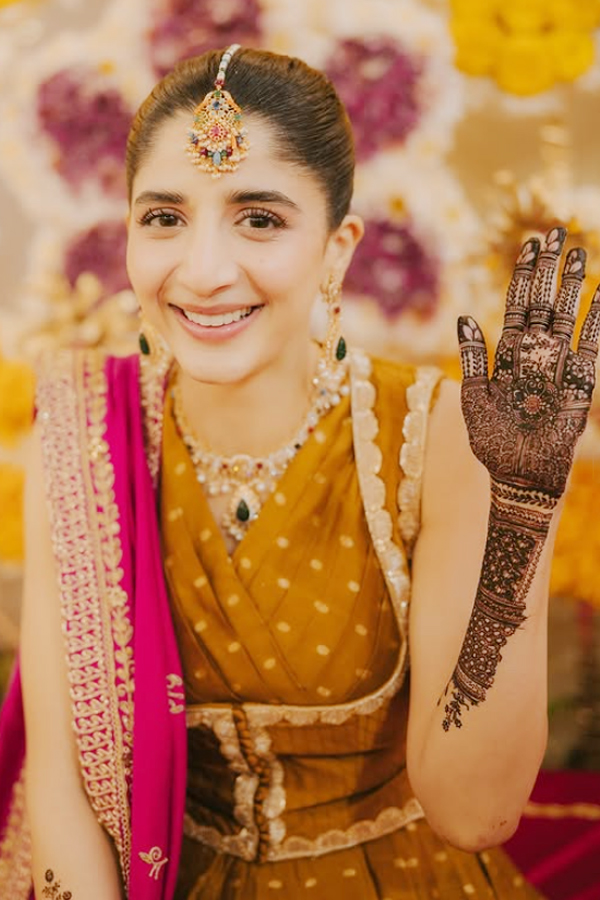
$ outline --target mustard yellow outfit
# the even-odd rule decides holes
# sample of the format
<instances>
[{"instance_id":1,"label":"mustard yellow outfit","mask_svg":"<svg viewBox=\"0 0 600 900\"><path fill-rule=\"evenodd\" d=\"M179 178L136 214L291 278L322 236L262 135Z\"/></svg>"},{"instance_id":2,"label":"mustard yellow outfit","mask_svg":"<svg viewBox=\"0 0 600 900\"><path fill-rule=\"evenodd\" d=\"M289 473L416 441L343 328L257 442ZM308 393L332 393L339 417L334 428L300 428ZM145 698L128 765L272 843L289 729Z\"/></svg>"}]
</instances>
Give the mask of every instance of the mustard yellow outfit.
<instances>
[{"instance_id":1,"label":"mustard yellow outfit","mask_svg":"<svg viewBox=\"0 0 600 900\"><path fill-rule=\"evenodd\" d=\"M161 473L161 524L166 573L185 678L189 752L186 826L177 900L275 900L279 897L357 900L424 900L428 898L539 898L500 850L470 855L445 845L430 829L407 781L405 757L408 700L406 634L409 532L416 529L419 458L435 376L406 367L361 358L350 395L327 414L299 452L233 554L229 556L174 420L170 391L166 400Z\"/></svg>"}]
</instances>

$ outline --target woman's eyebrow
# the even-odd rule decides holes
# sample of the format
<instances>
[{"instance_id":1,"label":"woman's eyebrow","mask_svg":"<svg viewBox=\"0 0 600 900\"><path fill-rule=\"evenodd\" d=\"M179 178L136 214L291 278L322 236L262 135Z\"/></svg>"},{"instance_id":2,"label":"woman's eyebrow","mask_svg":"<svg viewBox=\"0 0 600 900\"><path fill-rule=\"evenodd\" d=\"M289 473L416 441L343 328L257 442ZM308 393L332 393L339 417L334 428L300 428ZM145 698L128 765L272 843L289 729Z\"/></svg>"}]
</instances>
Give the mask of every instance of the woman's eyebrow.
<instances>
[{"instance_id":1,"label":"woman's eyebrow","mask_svg":"<svg viewBox=\"0 0 600 900\"><path fill-rule=\"evenodd\" d=\"M185 197L181 194L177 192L147 190L138 195L134 202L135 205L152 203L163 203L177 205L181 205L185 203Z\"/></svg>"},{"instance_id":2,"label":"woman's eyebrow","mask_svg":"<svg viewBox=\"0 0 600 900\"><path fill-rule=\"evenodd\" d=\"M300 207L290 198L281 192L268 190L259 190L249 191L235 191L228 197L228 202L233 205L240 205L250 203L274 203L288 207L299 211Z\"/></svg>"}]
</instances>

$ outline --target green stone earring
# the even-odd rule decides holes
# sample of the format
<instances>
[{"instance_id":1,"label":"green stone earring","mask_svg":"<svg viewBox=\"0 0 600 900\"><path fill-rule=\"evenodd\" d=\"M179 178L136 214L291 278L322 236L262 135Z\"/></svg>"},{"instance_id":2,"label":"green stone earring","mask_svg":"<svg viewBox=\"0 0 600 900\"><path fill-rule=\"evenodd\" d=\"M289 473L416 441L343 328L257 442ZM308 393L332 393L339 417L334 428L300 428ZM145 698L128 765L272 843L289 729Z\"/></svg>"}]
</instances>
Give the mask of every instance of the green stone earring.
<instances>
[{"instance_id":1,"label":"green stone earring","mask_svg":"<svg viewBox=\"0 0 600 900\"><path fill-rule=\"evenodd\" d=\"M345 339L341 334L341 284L331 275L326 288L322 293L327 306L328 320L325 341L325 352L327 360L332 366L344 360L347 354L347 345Z\"/></svg>"},{"instance_id":2,"label":"green stone earring","mask_svg":"<svg viewBox=\"0 0 600 900\"><path fill-rule=\"evenodd\" d=\"M146 336L143 332L140 332L138 337L140 352L145 356L150 356L151 352L150 345Z\"/></svg>"}]
</instances>

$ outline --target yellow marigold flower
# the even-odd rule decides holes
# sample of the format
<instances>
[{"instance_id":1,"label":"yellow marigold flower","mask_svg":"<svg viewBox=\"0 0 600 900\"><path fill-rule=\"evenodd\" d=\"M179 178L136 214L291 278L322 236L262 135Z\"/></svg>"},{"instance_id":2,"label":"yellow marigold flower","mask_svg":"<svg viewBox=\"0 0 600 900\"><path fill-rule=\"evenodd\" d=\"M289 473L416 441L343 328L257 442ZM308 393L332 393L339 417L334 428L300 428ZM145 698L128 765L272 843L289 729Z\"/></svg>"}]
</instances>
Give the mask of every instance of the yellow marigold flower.
<instances>
[{"instance_id":1,"label":"yellow marigold flower","mask_svg":"<svg viewBox=\"0 0 600 900\"><path fill-rule=\"evenodd\" d=\"M13 563L22 561L24 552L23 541L23 501L24 473L22 469L16 466L8 464L0 464L0 509L2 513L0 517L0 561Z\"/></svg>"},{"instance_id":2,"label":"yellow marigold flower","mask_svg":"<svg viewBox=\"0 0 600 900\"><path fill-rule=\"evenodd\" d=\"M30 429L33 417L35 382L34 374L31 368L22 362L12 361L0 358L0 441L8 445L13 445Z\"/></svg>"},{"instance_id":3,"label":"yellow marigold flower","mask_svg":"<svg viewBox=\"0 0 600 900\"><path fill-rule=\"evenodd\" d=\"M547 7L551 26L555 28L563 28L568 30L589 31L600 26L600 0L548 0Z\"/></svg>"},{"instance_id":4,"label":"yellow marigold flower","mask_svg":"<svg viewBox=\"0 0 600 900\"><path fill-rule=\"evenodd\" d=\"M549 53L548 41L539 35L529 34L510 35L503 41L496 64L496 79L499 86L505 91L522 96L538 93L552 87L556 79L554 63Z\"/></svg>"},{"instance_id":5,"label":"yellow marigold flower","mask_svg":"<svg viewBox=\"0 0 600 900\"><path fill-rule=\"evenodd\" d=\"M594 62L595 50L595 45L591 34L583 32L569 31L555 33L550 39L555 68L558 77L565 81L574 81L588 70Z\"/></svg>"},{"instance_id":6,"label":"yellow marigold flower","mask_svg":"<svg viewBox=\"0 0 600 900\"><path fill-rule=\"evenodd\" d=\"M504 0L496 5L496 11L502 25L510 32L519 34L524 33L539 33L549 26L548 0L509 0Z\"/></svg>"},{"instance_id":7,"label":"yellow marigold flower","mask_svg":"<svg viewBox=\"0 0 600 900\"><path fill-rule=\"evenodd\" d=\"M451 29L456 47L455 62L458 68L470 75L491 75L503 90L521 96L531 95L547 90L559 81L572 81L584 74L594 62L595 48L592 31L600 26L600 0L480 0L452 0Z\"/></svg>"},{"instance_id":8,"label":"yellow marigold flower","mask_svg":"<svg viewBox=\"0 0 600 900\"><path fill-rule=\"evenodd\" d=\"M469 21L460 19L453 22L452 30L456 48L455 65L462 71L469 75L476 76L492 74L494 69L503 38L502 33L494 21L478 20Z\"/></svg>"},{"instance_id":9,"label":"yellow marigold flower","mask_svg":"<svg viewBox=\"0 0 600 900\"><path fill-rule=\"evenodd\" d=\"M490 19L495 15L497 7L497 0L451 0L451 11L454 18L463 18L469 20L477 18L481 19L484 18Z\"/></svg>"}]
</instances>

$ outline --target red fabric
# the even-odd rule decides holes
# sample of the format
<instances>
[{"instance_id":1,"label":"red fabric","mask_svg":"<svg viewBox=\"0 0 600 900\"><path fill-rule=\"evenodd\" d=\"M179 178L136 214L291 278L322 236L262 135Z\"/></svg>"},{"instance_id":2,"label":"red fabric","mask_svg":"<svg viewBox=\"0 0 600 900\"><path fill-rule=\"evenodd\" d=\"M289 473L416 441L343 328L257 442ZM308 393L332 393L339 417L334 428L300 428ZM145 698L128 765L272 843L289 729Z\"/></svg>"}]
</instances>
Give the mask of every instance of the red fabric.
<instances>
[{"instance_id":1,"label":"red fabric","mask_svg":"<svg viewBox=\"0 0 600 900\"><path fill-rule=\"evenodd\" d=\"M506 849L527 878L550 900L600 900L600 772L544 772L540 773L531 798L531 806L527 809L516 834L506 845Z\"/></svg>"}]
</instances>

